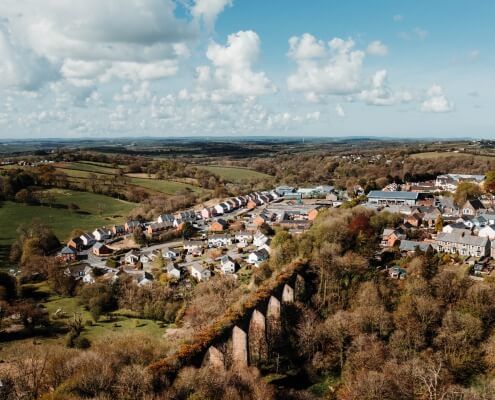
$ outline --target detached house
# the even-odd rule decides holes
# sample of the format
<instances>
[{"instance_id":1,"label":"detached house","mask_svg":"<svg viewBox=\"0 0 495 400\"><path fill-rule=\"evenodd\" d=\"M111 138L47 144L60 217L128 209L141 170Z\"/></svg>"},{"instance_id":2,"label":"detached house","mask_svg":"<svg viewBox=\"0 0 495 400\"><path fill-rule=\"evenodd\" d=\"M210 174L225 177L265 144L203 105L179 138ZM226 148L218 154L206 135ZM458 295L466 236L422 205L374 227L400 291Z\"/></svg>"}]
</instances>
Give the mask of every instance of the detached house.
<instances>
[{"instance_id":1,"label":"detached house","mask_svg":"<svg viewBox=\"0 0 495 400\"><path fill-rule=\"evenodd\" d=\"M442 232L437 234L435 244L438 252L457 253L463 256L482 257L489 255L490 251L490 240L486 237L480 237L467 234L465 231L455 231L451 233L446 233Z\"/></svg>"},{"instance_id":2,"label":"detached house","mask_svg":"<svg viewBox=\"0 0 495 400\"><path fill-rule=\"evenodd\" d=\"M469 200L463 205L461 210L463 215L470 216L476 216L486 211L485 207L479 199L472 199L474 200Z\"/></svg>"},{"instance_id":3,"label":"detached house","mask_svg":"<svg viewBox=\"0 0 495 400\"><path fill-rule=\"evenodd\" d=\"M384 247L393 247L400 241L406 239L406 236L401 230L397 229L391 229L385 228L382 235L381 246Z\"/></svg>"},{"instance_id":4,"label":"detached house","mask_svg":"<svg viewBox=\"0 0 495 400\"><path fill-rule=\"evenodd\" d=\"M134 230L141 226L141 222L136 220L130 220L125 223L125 230L127 233L131 233L135 231Z\"/></svg>"},{"instance_id":5,"label":"detached house","mask_svg":"<svg viewBox=\"0 0 495 400\"><path fill-rule=\"evenodd\" d=\"M184 250L185 250L190 254L197 255L201 255L205 246L205 242L202 241L186 240L183 243Z\"/></svg>"},{"instance_id":6,"label":"detached house","mask_svg":"<svg viewBox=\"0 0 495 400\"><path fill-rule=\"evenodd\" d=\"M111 231L105 228L97 228L92 233L96 241L103 241L107 240L111 238Z\"/></svg>"},{"instance_id":7,"label":"detached house","mask_svg":"<svg viewBox=\"0 0 495 400\"><path fill-rule=\"evenodd\" d=\"M131 250L127 252L124 257L124 260L126 264L133 265L137 264L140 260L140 252L137 250Z\"/></svg>"},{"instance_id":8,"label":"detached house","mask_svg":"<svg viewBox=\"0 0 495 400\"><path fill-rule=\"evenodd\" d=\"M196 280L200 281L204 281L208 280L211 276L211 274L210 270L196 263L192 265L191 270L191 274Z\"/></svg>"},{"instance_id":9,"label":"detached house","mask_svg":"<svg viewBox=\"0 0 495 400\"><path fill-rule=\"evenodd\" d=\"M166 270L167 274L170 278L179 279L181 278L181 273L180 269L176 268L173 264L174 263L171 263L167 265Z\"/></svg>"},{"instance_id":10,"label":"detached house","mask_svg":"<svg viewBox=\"0 0 495 400\"><path fill-rule=\"evenodd\" d=\"M263 248L261 249L253 252L249 254L248 258L248 262L258 267L259 267L261 263L269 259L269 254L267 250Z\"/></svg>"},{"instance_id":11,"label":"detached house","mask_svg":"<svg viewBox=\"0 0 495 400\"><path fill-rule=\"evenodd\" d=\"M66 262L72 262L77 260L77 251L70 247L66 246L60 251L59 255L59 259L60 259Z\"/></svg>"},{"instance_id":12,"label":"detached house","mask_svg":"<svg viewBox=\"0 0 495 400\"><path fill-rule=\"evenodd\" d=\"M80 237L76 237L72 239L67 243L67 246L76 250L76 251L80 251L84 246L84 244L81 238Z\"/></svg>"},{"instance_id":13,"label":"detached house","mask_svg":"<svg viewBox=\"0 0 495 400\"><path fill-rule=\"evenodd\" d=\"M94 255L102 257L111 255L113 252L114 251L105 245L105 244L97 242L93 247L93 253Z\"/></svg>"},{"instance_id":14,"label":"detached house","mask_svg":"<svg viewBox=\"0 0 495 400\"><path fill-rule=\"evenodd\" d=\"M125 234L126 230L124 225L113 225L111 228L111 229L113 236L121 236Z\"/></svg>"},{"instance_id":15,"label":"detached house","mask_svg":"<svg viewBox=\"0 0 495 400\"><path fill-rule=\"evenodd\" d=\"M253 239L253 235L251 232L245 231L240 231L235 234L235 240L238 242L242 243L246 243L246 244L252 241Z\"/></svg>"},{"instance_id":16,"label":"detached house","mask_svg":"<svg viewBox=\"0 0 495 400\"><path fill-rule=\"evenodd\" d=\"M255 233L253 237L253 242L254 246L259 247L263 246L263 245L267 244L268 240L269 240L267 236L265 236L261 231L260 233L259 231Z\"/></svg>"},{"instance_id":17,"label":"detached house","mask_svg":"<svg viewBox=\"0 0 495 400\"><path fill-rule=\"evenodd\" d=\"M228 222L224 220L219 218L219 219L215 221L210 225L209 230L212 232L221 232L227 230L229 226Z\"/></svg>"},{"instance_id":18,"label":"detached house","mask_svg":"<svg viewBox=\"0 0 495 400\"><path fill-rule=\"evenodd\" d=\"M224 256L220 258L220 268L223 274L231 274L235 273L235 263L233 259L227 255L224 255Z\"/></svg>"},{"instance_id":19,"label":"detached house","mask_svg":"<svg viewBox=\"0 0 495 400\"><path fill-rule=\"evenodd\" d=\"M80 236L80 237L83 243L84 247L88 248L92 246L95 242L96 241L94 236L93 235L88 233L85 233Z\"/></svg>"}]
</instances>

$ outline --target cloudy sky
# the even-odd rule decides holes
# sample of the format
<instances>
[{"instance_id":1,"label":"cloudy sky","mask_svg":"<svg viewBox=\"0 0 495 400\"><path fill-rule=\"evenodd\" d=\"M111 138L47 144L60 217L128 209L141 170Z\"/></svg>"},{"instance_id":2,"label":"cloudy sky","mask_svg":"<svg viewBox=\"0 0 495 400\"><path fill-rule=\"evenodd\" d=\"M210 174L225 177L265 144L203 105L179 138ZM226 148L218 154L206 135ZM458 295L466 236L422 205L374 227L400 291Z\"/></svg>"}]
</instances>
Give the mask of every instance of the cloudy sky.
<instances>
[{"instance_id":1,"label":"cloudy sky","mask_svg":"<svg viewBox=\"0 0 495 400\"><path fill-rule=\"evenodd\" d=\"M404 137L495 137L495 121L491 112L495 99L495 2L476 0L357 1L300 0L0 0L0 138L41 137L76 137L260 135L340 136L361 135Z\"/></svg>"}]
</instances>

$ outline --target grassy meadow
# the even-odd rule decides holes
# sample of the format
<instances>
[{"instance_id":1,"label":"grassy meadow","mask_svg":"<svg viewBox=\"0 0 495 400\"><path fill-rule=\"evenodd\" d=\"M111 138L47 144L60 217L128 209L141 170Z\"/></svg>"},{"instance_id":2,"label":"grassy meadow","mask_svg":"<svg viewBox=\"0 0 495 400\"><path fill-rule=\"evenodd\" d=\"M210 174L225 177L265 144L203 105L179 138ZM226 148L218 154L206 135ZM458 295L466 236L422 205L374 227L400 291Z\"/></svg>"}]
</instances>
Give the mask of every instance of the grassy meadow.
<instances>
[{"instance_id":1,"label":"grassy meadow","mask_svg":"<svg viewBox=\"0 0 495 400\"><path fill-rule=\"evenodd\" d=\"M48 190L54 197L54 206L27 205L8 201L0 204L0 223L2 228L0 235L0 262L5 261L10 245L16 238L16 230L19 225L30 222L34 219L39 219L51 227L60 240L66 240L73 229L80 228L88 231L103 225L109 225L125 221L127 214L134 208L136 204L101 195L85 192L57 189ZM76 211L69 210L68 206L72 203L76 204L80 209Z\"/></svg>"},{"instance_id":2,"label":"grassy meadow","mask_svg":"<svg viewBox=\"0 0 495 400\"><path fill-rule=\"evenodd\" d=\"M207 170L223 178L228 181L235 183L264 179L271 178L271 176L269 175L245 168L222 166L204 165L198 165L197 167Z\"/></svg>"}]
</instances>

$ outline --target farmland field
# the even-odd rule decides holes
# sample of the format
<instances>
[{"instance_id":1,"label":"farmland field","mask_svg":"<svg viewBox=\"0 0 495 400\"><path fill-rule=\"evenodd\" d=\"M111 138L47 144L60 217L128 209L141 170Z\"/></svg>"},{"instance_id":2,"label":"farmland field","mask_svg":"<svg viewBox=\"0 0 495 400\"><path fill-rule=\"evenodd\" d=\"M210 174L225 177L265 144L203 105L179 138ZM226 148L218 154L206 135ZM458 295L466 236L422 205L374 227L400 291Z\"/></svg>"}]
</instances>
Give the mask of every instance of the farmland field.
<instances>
[{"instance_id":1,"label":"farmland field","mask_svg":"<svg viewBox=\"0 0 495 400\"><path fill-rule=\"evenodd\" d=\"M126 202L109 197L92 193L67 190L53 189L48 191L53 194L56 206L52 207L21 204L7 201L0 206L0 223L3 228L0 234L0 262L5 261L10 245L16 237L16 228L23 223L29 223L35 218L39 219L51 227L60 240L66 240L73 229L78 228L91 231L96 227L125 221L127 214L135 207L134 203ZM72 203L78 205L80 209L76 211L71 211L66 207Z\"/></svg>"},{"instance_id":2,"label":"farmland field","mask_svg":"<svg viewBox=\"0 0 495 400\"><path fill-rule=\"evenodd\" d=\"M266 174L245 168L207 165L207 166L198 165L197 167L207 170L227 180L232 182L237 183L245 181L252 181L254 180L271 178L271 176Z\"/></svg>"},{"instance_id":3,"label":"farmland field","mask_svg":"<svg viewBox=\"0 0 495 400\"><path fill-rule=\"evenodd\" d=\"M131 178L130 182L134 185L143 187L149 189L167 194L174 194L178 192L183 189L189 189L195 192L200 192L203 190L201 188L191 185L179 182L166 180L159 180L143 178Z\"/></svg>"}]
</instances>

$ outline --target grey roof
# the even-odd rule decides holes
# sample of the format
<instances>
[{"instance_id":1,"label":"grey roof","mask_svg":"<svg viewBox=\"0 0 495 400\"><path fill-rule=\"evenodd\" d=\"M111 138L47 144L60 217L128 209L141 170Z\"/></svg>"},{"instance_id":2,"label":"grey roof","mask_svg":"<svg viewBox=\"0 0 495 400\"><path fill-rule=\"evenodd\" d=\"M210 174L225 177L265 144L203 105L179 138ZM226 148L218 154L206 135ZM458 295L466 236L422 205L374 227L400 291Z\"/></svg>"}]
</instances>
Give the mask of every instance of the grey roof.
<instances>
[{"instance_id":1,"label":"grey roof","mask_svg":"<svg viewBox=\"0 0 495 400\"><path fill-rule=\"evenodd\" d=\"M73 249L67 246L65 246L61 251L60 253L63 254L77 254L77 252Z\"/></svg>"},{"instance_id":2,"label":"grey roof","mask_svg":"<svg viewBox=\"0 0 495 400\"><path fill-rule=\"evenodd\" d=\"M399 247L400 251L416 251L416 248L419 248L421 251L426 252L431 246L431 244L429 243L414 241L406 240L402 240Z\"/></svg>"},{"instance_id":3,"label":"grey roof","mask_svg":"<svg viewBox=\"0 0 495 400\"><path fill-rule=\"evenodd\" d=\"M462 244L485 247L489 240L487 237L480 237L467 234L467 232L459 231L456 230L451 233L442 232L437 234L437 241L449 242Z\"/></svg>"},{"instance_id":4,"label":"grey roof","mask_svg":"<svg viewBox=\"0 0 495 400\"><path fill-rule=\"evenodd\" d=\"M379 198L390 199L411 200L417 200L419 196L419 192L394 192L376 191L374 190L369 192L368 197L369 198Z\"/></svg>"}]
</instances>

